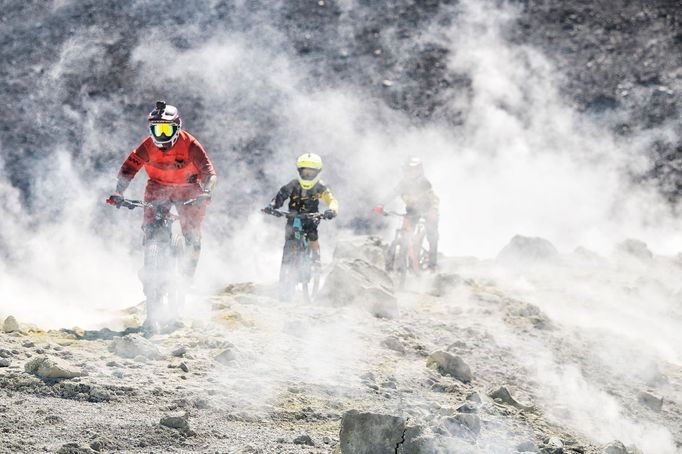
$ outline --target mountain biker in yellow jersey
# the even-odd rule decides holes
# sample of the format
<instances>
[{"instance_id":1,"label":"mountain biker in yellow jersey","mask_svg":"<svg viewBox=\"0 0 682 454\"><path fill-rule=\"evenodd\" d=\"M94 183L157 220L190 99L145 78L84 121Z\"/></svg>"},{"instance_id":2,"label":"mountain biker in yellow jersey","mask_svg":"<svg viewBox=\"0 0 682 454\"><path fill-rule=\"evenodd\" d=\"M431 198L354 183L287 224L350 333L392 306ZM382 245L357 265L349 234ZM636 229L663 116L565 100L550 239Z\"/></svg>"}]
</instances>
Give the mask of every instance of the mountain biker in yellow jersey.
<instances>
[{"instance_id":1,"label":"mountain biker in yellow jersey","mask_svg":"<svg viewBox=\"0 0 682 454\"><path fill-rule=\"evenodd\" d=\"M437 263L438 246L439 200L430 182L425 176L421 159L411 156L403 166L403 178L385 200L387 203L400 196L406 205L406 215L403 221L402 229L410 231L420 218L424 218L426 222L426 237L429 244L429 258L428 266L430 270L435 270ZM383 210L383 204L374 207L375 213L381 214Z\"/></svg>"},{"instance_id":2,"label":"mountain biker in yellow jersey","mask_svg":"<svg viewBox=\"0 0 682 454\"><path fill-rule=\"evenodd\" d=\"M285 201L289 199L288 208L290 212L303 213L315 213L319 211L319 200L322 199L328 207L324 212L324 218L333 219L338 213L338 203L331 191L319 178L323 167L322 160L319 155L312 153L306 153L298 157L296 165L299 177L282 186L267 208L276 209L282 207ZM320 256L320 248L316 222L304 220L302 226L308 237L310 248L313 254L313 260L319 264ZM286 239L293 234L292 227L293 220L289 219L286 226L285 233Z\"/></svg>"}]
</instances>

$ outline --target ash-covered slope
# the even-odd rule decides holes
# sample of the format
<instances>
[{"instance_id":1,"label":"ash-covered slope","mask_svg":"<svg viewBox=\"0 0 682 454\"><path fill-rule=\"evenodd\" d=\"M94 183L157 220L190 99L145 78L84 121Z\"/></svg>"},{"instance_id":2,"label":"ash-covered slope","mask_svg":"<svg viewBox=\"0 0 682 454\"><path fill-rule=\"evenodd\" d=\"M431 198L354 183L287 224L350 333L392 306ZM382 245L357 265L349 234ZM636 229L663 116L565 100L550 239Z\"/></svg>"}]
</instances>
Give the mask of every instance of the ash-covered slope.
<instances>
[{"instance_id":1,"label":"ash-covered slope","mask_svg":"<svg viewBox=\"0 0 682 454\"><path fill-rule=\"evenodd\" d=\"M146 340L139 335L77 329L45 331L6 321L7 332L0 334L0 390L3 396L0 425L0 452L231 452L248 453L311 452L488 453L526 452L599 454L676 453L682 448L682 417L679 327L682 316L677 300L679 264L674 259L635 254L647 250L626 244L610 259L583 251L569 255L538 253L539 241L516 238L496 262L446 258L443 273L408 281L409 290L394 293L368 259L380 265L381 255L373 254L376 242L353 241L326 270L333 274L349 268L362 275L360 281L347 273L341 289L331 278L326 297L313 305L283 304L269 296L270 286L251 284L230 285L219 295L194 302L182 329ZM136 327L136 308L119 318ZM333 298L337 291L346 295L351 288L358 298ZM398 309L377 315L376 307ZM649 308L646 317L640 316L642 304ZM385 288L385 295L373 291L372 286Z\"/></svg>"}]
</instances>

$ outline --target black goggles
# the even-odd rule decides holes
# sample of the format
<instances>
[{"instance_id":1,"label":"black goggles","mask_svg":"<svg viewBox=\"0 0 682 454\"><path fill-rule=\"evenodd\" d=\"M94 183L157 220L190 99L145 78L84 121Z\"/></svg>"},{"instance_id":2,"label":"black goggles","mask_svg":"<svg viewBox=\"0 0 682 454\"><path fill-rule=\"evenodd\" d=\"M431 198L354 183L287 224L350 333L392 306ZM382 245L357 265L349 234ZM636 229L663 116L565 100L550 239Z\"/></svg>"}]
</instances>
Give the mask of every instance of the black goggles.
<instances>
[{"instance_id":1,"label":"black goggles","mask_svg":"<svg viewBox=\"0 0 682 454\"><path fill-rule=\"evenodd\" d=\"M320 172L320 169L306 168L299 168L298 171L300 177L304 180L312 180L316 178Z\"/></svg>"}]
</instances>

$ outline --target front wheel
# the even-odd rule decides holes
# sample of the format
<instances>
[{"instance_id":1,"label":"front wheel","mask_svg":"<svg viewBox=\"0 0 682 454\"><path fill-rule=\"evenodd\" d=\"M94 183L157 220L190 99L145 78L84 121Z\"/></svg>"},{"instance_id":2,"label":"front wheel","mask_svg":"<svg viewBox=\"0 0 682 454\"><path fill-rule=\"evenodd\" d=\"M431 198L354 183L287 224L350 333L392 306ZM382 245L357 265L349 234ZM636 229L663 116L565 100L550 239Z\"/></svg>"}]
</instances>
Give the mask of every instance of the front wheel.
<instances>
[{"instance_id":1,"label":"front wheel","mask_svg":"<svg viewBox=\"0 0 682 454\"><path fill-rule=\"evenodd\" d=\"M387 266L387 271L394 271L397 277L398 288L403 288L405 283L408 265L407 262L408 259L407 250L404 239L404 235L398 234L389 247Z\"/></svg>"},{"instance_id":2,"label":"front wheel","mask_svg":"<svg viewBox=\"0 0 682 454\"><path fill-rule=\"evenodd\" d=\"M293 297L298 279L297 253L297 246L294 240L287 240L284 246L280 271L279 282L279 294L281 301L290 301Z\"/></svg>"},{"instance_id":3,"label":"front wheel","mask_svg":"<svg viewBox=\"0 0 682 454\"><path fill-rule=\"evenodd\" d=\"M145 246L145 251L143 277L143 288L146 299L145 305L146 309L145 330L150 332L150 334L156 334L163 318L163 308L167 276L165 266L167 259L165 252L167 249L158 241L149 241Z\"/></svg>"},{"instance_id":4,"label":"front wheel","mask_svg":"<svg viewBox=\"0 0 682 454\"><path fill-rule=\"evenodd\" d=\"M309 272L302 270L302 275L301 282L302 292L305 303L309 304L312 303L319 290L320 282L321 268L320 264L313 261L310 255L304 261L308 263L302 263L302 267L306 267L309 268Z\"/></svg>"}]
</instances>

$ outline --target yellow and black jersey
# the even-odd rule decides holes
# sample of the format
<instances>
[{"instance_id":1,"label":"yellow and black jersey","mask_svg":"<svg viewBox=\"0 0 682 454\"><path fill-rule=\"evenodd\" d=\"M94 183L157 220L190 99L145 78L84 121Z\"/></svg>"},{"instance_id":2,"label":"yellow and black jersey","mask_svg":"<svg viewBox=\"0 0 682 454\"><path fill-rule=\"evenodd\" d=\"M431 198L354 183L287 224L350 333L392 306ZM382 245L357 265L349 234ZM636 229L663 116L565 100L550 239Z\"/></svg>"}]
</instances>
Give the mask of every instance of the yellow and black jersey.
<instances>
[{"instance_id":1,"label":"yellow and black jersey","mask_svg":"<svg viewBox=\"0 0 682 454\"><path fill-rule=\"evenodd\" d=\"M279 191L273 200L273 207L278 208L282 207L285 201L289 198L289 211L300 213L313 213L319 211L319 200L322 199L331 211L338 212L338 204L331 191L322 181L318 182L312 189L306 190L301 187L297 179L293 180L281 187Z\"/></svg>"}]
</instances>

